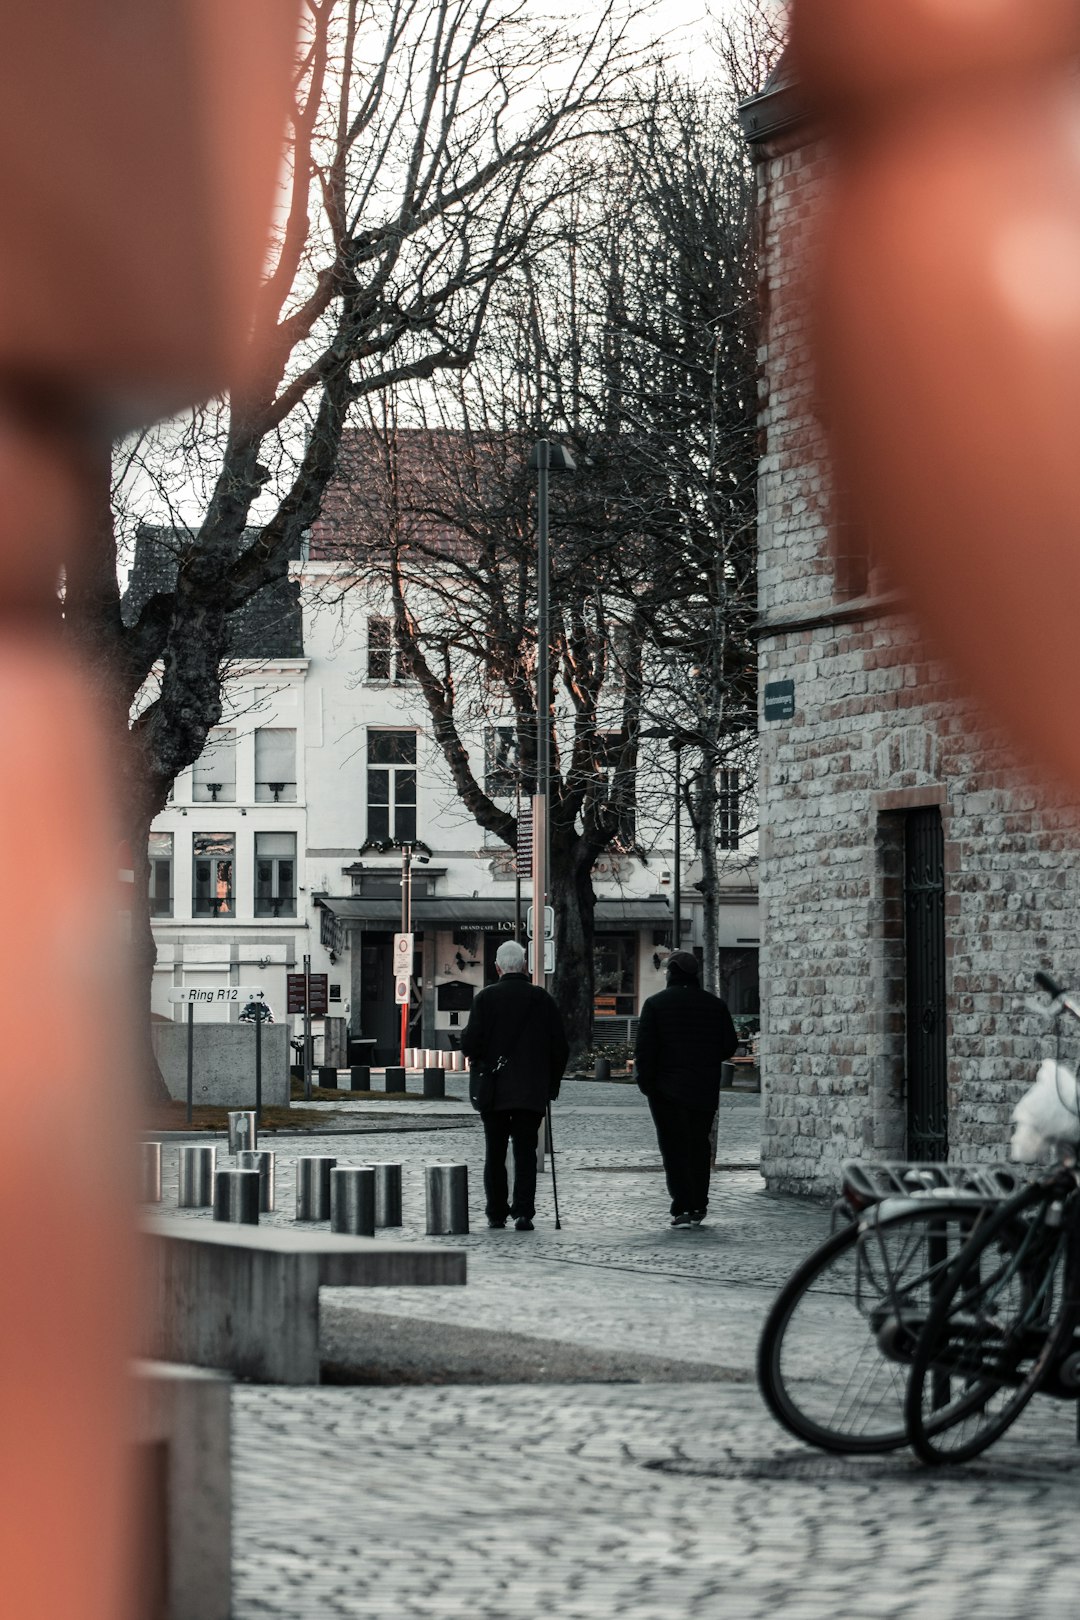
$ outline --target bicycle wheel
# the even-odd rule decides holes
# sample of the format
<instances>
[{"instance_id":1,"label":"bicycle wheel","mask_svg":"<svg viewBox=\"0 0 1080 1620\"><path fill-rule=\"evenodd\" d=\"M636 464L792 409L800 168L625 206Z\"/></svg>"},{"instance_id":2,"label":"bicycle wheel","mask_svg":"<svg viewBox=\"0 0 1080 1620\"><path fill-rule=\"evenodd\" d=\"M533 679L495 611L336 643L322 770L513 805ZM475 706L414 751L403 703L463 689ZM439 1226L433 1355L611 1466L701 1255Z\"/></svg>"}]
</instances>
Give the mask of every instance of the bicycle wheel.
<instances>
[{"instance_id":1,"label":"bicycle wheel","mask_svg":"<svg viewBox=\"0 0 1080 1620\"><path fill-rule=\"evenodd\" d=\"M969 1197L944 1198L928 1195L902 1201L889 1200L831 1236L794 1272L769 1311L758 1347L757 1374L762 1395L775 1418L795 1436L827 1451L876 1454L907 1444L904 1404L908 1365L932 1299L948 1267L976 1228L998 1207L994 1200Z\"/></svg>"},{"instance_id":2,"label":"bicycle wheel","mask_svg":"<svg viewBox=\"0 0 1080 1620\"><path fill-rule=\"evenodd\" d=\"M926 1464L969 1461L1002 1435L1026 1407L1056 1355L1061 1340L1072 1331L1071 1311L1063 1311L1066 1226L1048 1220L1055 1193L1035 1184L1015 1196L975 1233L938 1293L915 1348L908 1384L905 1412L911 1446Z\"/></svg>"}]
</instances>

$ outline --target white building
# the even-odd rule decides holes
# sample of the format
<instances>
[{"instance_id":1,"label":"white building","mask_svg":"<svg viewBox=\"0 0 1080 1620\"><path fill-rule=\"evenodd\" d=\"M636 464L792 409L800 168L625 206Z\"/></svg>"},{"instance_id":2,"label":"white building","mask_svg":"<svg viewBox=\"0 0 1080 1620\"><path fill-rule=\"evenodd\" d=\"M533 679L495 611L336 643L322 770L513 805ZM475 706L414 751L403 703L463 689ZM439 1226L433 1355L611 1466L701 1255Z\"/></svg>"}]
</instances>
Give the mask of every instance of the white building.
<instances>
[{"instance_id":1,"label":"white building","mask_svg":"<svg viewBox=\"0 0 1080 1620\"><path fill-rule=\"evenodd\" d=\"M355 591L340 564L307 559L292 568L299 595L282 598L280 614L264 616L249 652L272 643L275 654L236 662L228 686L229 709L199 762L177 780L172 802L154 824L152 898L158 953L153 1006L162 1017L179 1016L167 993L180 984L262 983L277 1019L286 1014L285 975L302 969L304 955L329 984L330 1040L315 1055L330 1061L393 1061L399 1046L400 1010L394 1003L391 944L401 925L402 842L414 843L426 860L411 865L415 992L408 1044L451 1047L476 991L494 977L493 956L501 940L514 936L518 891L513 853L479 828L455 796L418 687L399 676L385 618ZM673 879L670 818L666 829L638 827L639 838L657 840L645 859L610 852L594 870L597 1032L626 1033L644 998L663 986L663 957L671 943ZM721 949L733 971L728 991L734 1013L756 1013L757 901L752 881L734 876L721 909ZM700 899L688 864L682 877L683 948L700 941ZM487 761L489 792L499 767L497 726L469 741L478 763ZM531 898L526 881L520 902L523 915Z\"/></svg>"}]
</instances>

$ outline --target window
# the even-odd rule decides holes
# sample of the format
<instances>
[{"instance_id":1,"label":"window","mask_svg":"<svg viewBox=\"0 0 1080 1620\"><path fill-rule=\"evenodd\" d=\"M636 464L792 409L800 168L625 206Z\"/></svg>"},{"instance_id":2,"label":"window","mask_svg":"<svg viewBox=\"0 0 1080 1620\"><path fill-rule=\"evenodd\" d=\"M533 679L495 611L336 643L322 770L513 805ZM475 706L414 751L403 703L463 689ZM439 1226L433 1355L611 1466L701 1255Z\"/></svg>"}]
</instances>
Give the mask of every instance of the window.
<instances>
[{"instance_id":1,"label":"window","mask_svg":"<svg viewBox=\"0 0 1080 1620\"><path fill-rule=\"evenodd\" d=\"M367 679L375 681L395 681L400 679L402 674L400 656L395 644L393 621L389 617L370 616L367 621Z\"/></svg>"},{"instance_id":2,"label":"window","mask_svg":"<svg viewBox=\"0 0 1080 1620\"><path fill-rule=\"evenodd\" d=\"M739 773L737 769L723 769L718 772L718 785L717 844L722 849L735 850L739 849L740 815L740 800Z\"/></svg>"},{"instance_id":3,"label":"window","mask_svg":"<svg viewBox=\"0 0 1080 1620\"><path fill-rule=\"evenodd\" d=\"M369 840L407 842L415 841L417 833L417 775L416 770L417 744L416 733L412 731L368 731L367 809L367 836Z\"/></svg>"},{"instance_id":4,"label":"window","mask_svg":"<svg viewBox=\"0 0 1080 1620\"><path fill-rule=\"evenodd\" d=\"M832 509L832 544L835 579L835 595L838 600L847 600L865 594L869 586L870 562L870 546L867 526L856 511L849 490L839 486L833 490Z\"/></svg>"},{"instance_id":5,"label":"window","mask_svg":"<svg viewBox=\"0 0 1080 1620\"><path fill-rule=\"evenodd\" d=\"M617 813L618 827L612 846L625 851L634 844L636 829L636 814L634 773L630 772L621 779L616 787L615 778L620 756L626 741L625 732L600 733L598 738L597 757L603 776L605 793Z\"/></svg>"},{"instance_id":6,"label":"window","mask_svg":"<svg viewBox=\"0 0 1080 1620\"><path fill-rule=\"evenodd\" d=\"M192 793L193 802L236 802L236 732L231 728L213 728L209 733L201 755L195 764L193 772Z\"/></svg>"},{"instance_id":7,"label":"window","mask_svg":"<svg viewBox=\"0 0 1080 1620\"><path fill-rule=\"evenodd\" d=\"M200 917L231 917L235 915L234 891L235 838L232 833L195 833L193 837L193 915Z\"/></svg>"},{"instance_id":8,"label":"window","mask_svg":"<svg viewBox=\"0 0 1080 1620\"><path fill-rule=\"evenodd\" d=\"M264 832L255 834L255 893L254 912L257 917L294 917L296 913L296 837L294 833Z\"/></svg>"},{"instance_id":9,"label":"window","mask_svg":"<svg viewBox=\"0 0 1080 1620\"><path fill-rule=\"evenodd\" d=\"M296 729L274 728L260 728L255 731L255 799L257 803L296 802L297 797L296 762Z\"/></svg>"},{"instance_id":10,"label":"window","mask_svg":"<svg viewBox=\"0 0 1080 1620\"><path fill-rule=\"evenodd\" d=\"M494 797L509 797L514 795L518 782L518 769L519 755L516 729L512 726L492 726L485 730L485 783L487 795Z\"/></svg>"},{"instance_id":11,"label":"window","mask_svg":"<svg viewBox=\"0 0 1080 1620\"><path fill-rule=\"evenodd\" d=\"M637 1012L636 987L637 934L596 934L594 938L594 1009L597 1016L634 1016Z\"/></svg>"},{"instance_id":12,"label":"window","mask_svg":"<svg viewBox=\"0 0 1080 1620\"><path fill-rule=\"evenodd\" d=\"M169 833L159 833L151 832L149 836L149 901L151 917L171 917L173 913L173 835Z\"/></svg>"}]
</instances>

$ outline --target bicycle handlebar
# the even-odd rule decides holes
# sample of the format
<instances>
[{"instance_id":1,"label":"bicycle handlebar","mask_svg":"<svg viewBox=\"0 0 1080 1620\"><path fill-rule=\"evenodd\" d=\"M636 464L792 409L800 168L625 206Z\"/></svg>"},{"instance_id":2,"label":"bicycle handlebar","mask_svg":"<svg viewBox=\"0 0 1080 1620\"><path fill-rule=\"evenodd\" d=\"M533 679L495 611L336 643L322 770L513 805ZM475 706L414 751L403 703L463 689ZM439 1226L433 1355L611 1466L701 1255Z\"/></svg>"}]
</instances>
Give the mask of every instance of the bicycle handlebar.
<instances>
[{"instance_id":1,"label":"bicycle handlebar","mask_svg":"<svg viewBox=\"0 0 1080 1620\"><path fill-rule=\"evenodd\" d=\"M1067 992L1051 975L1039 969L1034 975L1037 985L1052 997L1054 1005L1048 1011L1057 1017L1063 1010L1080 1022L1080 999L1076 994Z\"/></svg>"}]
</instances>

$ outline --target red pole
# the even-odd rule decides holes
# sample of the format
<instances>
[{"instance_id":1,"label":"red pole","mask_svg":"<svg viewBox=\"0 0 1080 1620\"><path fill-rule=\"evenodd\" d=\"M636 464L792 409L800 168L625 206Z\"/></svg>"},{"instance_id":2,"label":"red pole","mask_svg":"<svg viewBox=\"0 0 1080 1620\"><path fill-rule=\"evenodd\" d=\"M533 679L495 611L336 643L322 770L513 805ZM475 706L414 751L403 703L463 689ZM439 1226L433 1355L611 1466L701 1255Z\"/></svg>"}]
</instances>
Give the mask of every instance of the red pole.
<instances>
[{"instance_id":1,"label":"red pole","mask_svg":"<svg viewBox=\"0 0 1080 1620\"><path fill-rule=\"evenodd\" d=\"M405 1055L407 1039L409 1007L408 1000L402 1004L401 1011L400 1059L401 1066L405 1067Z\"/></svg>"}]
</instances>

